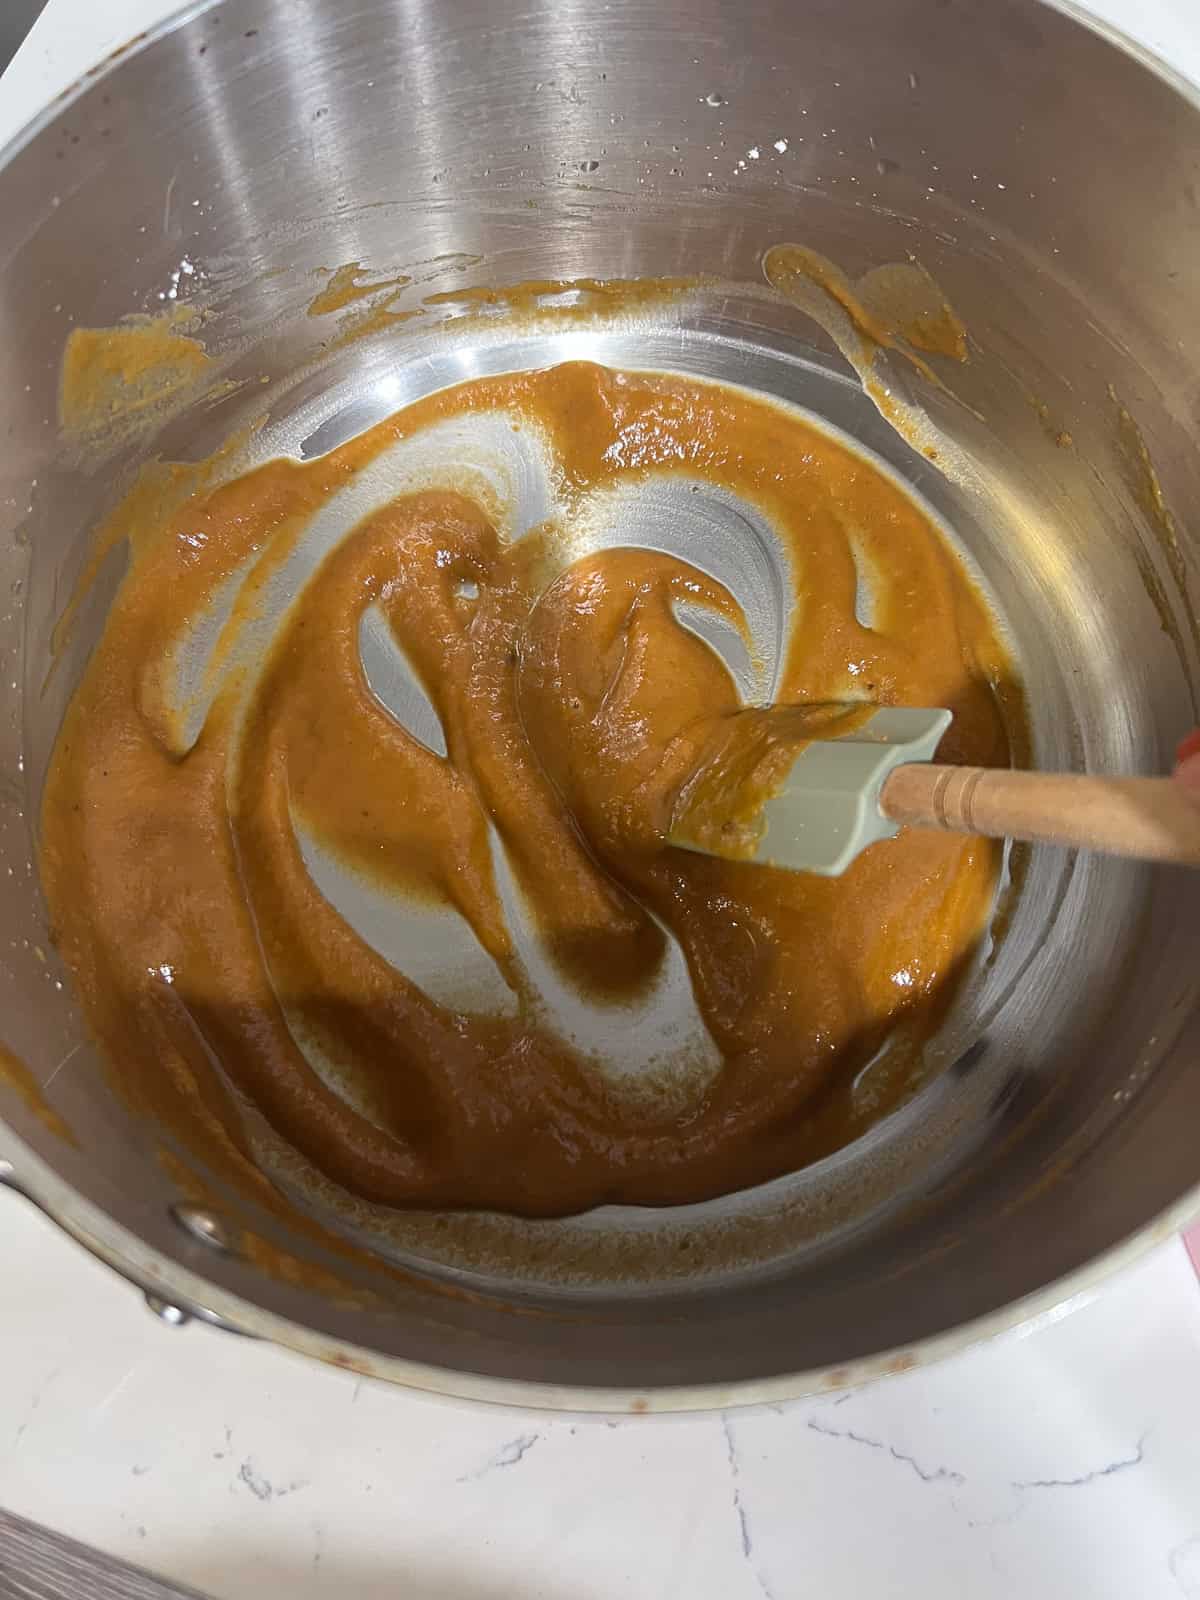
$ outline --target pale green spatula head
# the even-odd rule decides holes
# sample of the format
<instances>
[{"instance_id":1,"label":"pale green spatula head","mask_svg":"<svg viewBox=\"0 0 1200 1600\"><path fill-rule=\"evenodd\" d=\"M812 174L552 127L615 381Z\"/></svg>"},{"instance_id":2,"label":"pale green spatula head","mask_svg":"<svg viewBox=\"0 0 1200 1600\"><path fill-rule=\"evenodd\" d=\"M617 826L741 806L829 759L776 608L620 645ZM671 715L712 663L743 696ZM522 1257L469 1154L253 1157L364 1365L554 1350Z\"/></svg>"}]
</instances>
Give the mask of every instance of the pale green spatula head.
<instances>
[{"instance_id":1,"label":"pale green spatula head","mask_svg":"<svg viewBox=\"0 0 1200 1600\"><path fill-rule=\"evenodd\" d=\"M931 760L953 717L947 709L880 707L851 730L835 737L813 739L803 745L780 787L762 809L763 830L750 860L826 876L839 876L866 847L899 832L899 826L883 814L878 800L887 775L900 764ZM687 848L697 848L673 833L671 841Z\"/></svg>"}]
</instances>

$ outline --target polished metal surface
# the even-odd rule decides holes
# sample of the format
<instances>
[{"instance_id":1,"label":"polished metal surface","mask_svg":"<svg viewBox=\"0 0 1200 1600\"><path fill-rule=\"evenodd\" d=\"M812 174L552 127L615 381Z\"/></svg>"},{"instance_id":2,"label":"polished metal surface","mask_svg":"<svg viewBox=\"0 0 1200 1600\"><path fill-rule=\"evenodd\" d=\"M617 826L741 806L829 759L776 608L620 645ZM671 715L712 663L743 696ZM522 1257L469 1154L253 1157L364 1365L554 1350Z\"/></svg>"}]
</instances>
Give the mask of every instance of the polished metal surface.
<instances>
[{"instance_id":1,"label":"polished metal surface","mask_svg":"<svg viewBox=\"0 0 1200 1600\"><path fill-rule=\"evenodd\" d=\"M195 1239L214 1250L226 1250L230 1248L228 1233L223 1221L214 1213L195 1205L180 1202L172 1205L171 1213L178 1225Z\"/></svg>"},{"instance_id":2,"label":"polished metal surface","mask_svg":"<svg viewBox=\"0 0 1200 1600\"><path fill-rule=\"evenodd\" d=\"M144 1298L148 1310L163 1323L172 1327L184 1327L192 1320L192 1312L172 1302L164 1300L155 1294L147 1293Z\"/></svg>"},{"instance_id":3,"label":"polished metal surface","mask_svg":"<svg viewBox=\"0 0 1200 1600\"><path fill-rule=\"evenodd\" d=\"M805 1173L707 1208L613 1213L536 1227L499 1218L359 1217L354 1232L376 1255L351 1259L242 1196L221 1195L233 1232L271 1247L220 1252L176 1222L181 1193L156 1131L132 1124L93 1055L51 945L33 867L38 794L59 719L120 569L107 571L70 649L50 674L50 631L80 570L89 531L148 453L197 459L266 409L256 449L312 456L417 395L468 375L577 357L720 377L806 408L874 453L950 528L1008 623L1030 698L1038 758L1056 768L1158 772L1198 713L1200 534L1184 520L1200 497L1194 430L1200 363L1200 108L1165 75L1038 0L690 0L686 8L482 5L481 0L236 0L188 14L93 78L7 153L0 175L0 340L7 382L0 391L0 673L13 687L0 720L0 1041L28 1064L78 1141L69 1146L0 1077L0 1154L23 1191L158 1298L366 1372L457 1392L540 1403L657 1407L767 1398L907 1365L1077 1292L1098 1258L1115 1259L1187 1214L1200 1173L1200 909L1191 883L1166 871L1042 850L1012 864L1019 889L1004 937L983 957L934 1051L940 1075L865 1140ZM869 402L827 335L762 285L762 253L789 239L817 248L852 274L913 255L933 274L970 330L971 362L917 397L946 448L936 463L910 447ZM69 329L162 309L193 296L222 391L128 435L120 452L68 452L55 426L59 361ZM396 309L436 292L536 278L702 276L714 282L674 301L593 319L464 317L462 303L341 345L307 308L328 269L350 262L411 279Z\"/></svg>"}]
</instances>

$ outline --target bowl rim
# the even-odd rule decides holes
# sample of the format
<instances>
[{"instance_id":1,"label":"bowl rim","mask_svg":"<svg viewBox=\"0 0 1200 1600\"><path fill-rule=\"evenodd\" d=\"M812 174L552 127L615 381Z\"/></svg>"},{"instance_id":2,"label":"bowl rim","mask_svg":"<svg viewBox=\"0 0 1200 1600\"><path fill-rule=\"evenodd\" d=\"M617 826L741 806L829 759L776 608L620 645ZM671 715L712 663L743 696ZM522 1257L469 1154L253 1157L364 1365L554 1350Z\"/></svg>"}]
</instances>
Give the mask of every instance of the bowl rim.
<instances>
[{"instance_id":1,"label":"bowl rim","mask_svg":"<svg viewBox=\"0 0 1200 1600\"><path fill-rule=\"evenodd\" d=\"M1021 1338L1091 1302L1109 1278L1177 1234L1200 1215L1200 1182L1135 1232L1078 1267L1025 1296L921 1340L838 1365L720 1383L646 1387L552 1384L526 1379L507 1379L385 1354L318 1331L238 1295L149 1245L72 1187L24 1141L13 1135L14 1157L0 1163L0 1181L30 1201L78 1243L160 1305L177 1308L179 1322L193 1317L228 1331L262 1339L333 1366L428 1395L522 1409L611 1415L710 1411L771 1404L854 1388L936 1363L1006 1333Z\"/></svg>"}]
</instances>

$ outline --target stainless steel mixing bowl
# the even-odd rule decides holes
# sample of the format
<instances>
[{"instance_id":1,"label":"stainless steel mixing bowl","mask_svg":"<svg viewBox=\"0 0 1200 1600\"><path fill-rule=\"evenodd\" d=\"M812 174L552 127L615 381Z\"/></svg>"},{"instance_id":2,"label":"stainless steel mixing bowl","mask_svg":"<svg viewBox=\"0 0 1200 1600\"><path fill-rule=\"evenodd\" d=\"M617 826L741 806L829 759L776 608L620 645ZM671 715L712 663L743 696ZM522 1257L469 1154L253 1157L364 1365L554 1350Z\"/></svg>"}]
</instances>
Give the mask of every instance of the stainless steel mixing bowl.
<instances>
[{"instance_id":1,"label":"stainless steel mixing bowl","mask_svg":"<svg viewBox=\"0 0 1200 1600\"><path fill-rule=\"evenodd\" d=\"M1006 935L969 985L938 1047L939 1075L866 1139L795 1178L688 1213L601 1212L572 1222L516 1225L492 1218L365 1219L353 1253L325 1234L212 1184L200 1197L155 1130L132 1123L88 1041L46 928L34 862L39 791L62 708L103 613L97 601L49 677L51 628L80 569L88 535L134 462L152 453L197 458L265 407L269 446L312 453L414 395L467 374L579 356L716 375L807 405L884 458L954 529L1008 620L1031 698L1037 756L1050 765L1157 772L1197 715L1200 473L1193 441L1200 395L1200 109L1192 90L1131 47L1038 0L693 0L678 5L476 0L232 0L191 10L98 68L5 152L0 177L0 596L0 896L0 1037L40 1088L0 1080L0 1173L155 1298L365 1372L448 1392L556 1405L670 1408L778 1397L898 1369L1060 1303L1191 1214L1200 1177L1200 897L1194 877L1048 851L1032 853ZM971 331L972 361L928 408L969 467L952 482L882 421L821 331L762 289L762 252L788 238L815 247L853 273L912 255L932 272ZM223 390L131 434L103 458L65 451L55 423L60 354L69 329L156 311L197 292ZM408 295L536 278L708 275L720 284L633 316L589 322L418 321L334 348L325 322L304 314L325 269L349 262L414 277Z\"/></svg>"}]
</instances>

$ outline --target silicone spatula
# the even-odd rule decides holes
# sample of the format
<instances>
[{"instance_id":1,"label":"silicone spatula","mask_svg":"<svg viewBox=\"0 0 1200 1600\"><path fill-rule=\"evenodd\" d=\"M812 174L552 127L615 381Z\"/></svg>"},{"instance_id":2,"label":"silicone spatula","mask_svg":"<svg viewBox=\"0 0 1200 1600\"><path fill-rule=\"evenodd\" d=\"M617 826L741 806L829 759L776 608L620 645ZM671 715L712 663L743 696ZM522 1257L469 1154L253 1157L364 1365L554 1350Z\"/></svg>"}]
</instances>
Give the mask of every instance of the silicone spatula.
<instances>
[{"instance_id":1,"label":"silicone spatula","mask_svg":"<svg viewBox=\"0 0 1200 1600\"><path fill-rule=\"evenodd\" d=\"M1131 858L1200 866L1200 810L1174 781L1163 778L1115 778L934 764L932 758L953 717L948 710L881 706L847 719L847 730L834 718L828 736L798 741L798 754L764 801L753 804L757 836L747 848L744 828L728 851L720 846L720 830L705 829L703 844L691 832L686 807L677 808L669 841L686 848L830 876L840 875L865 848L910 826L1076 847ZM730 812L747 813L746 795L729 794Z\"/></svg>"}]
</instances>

